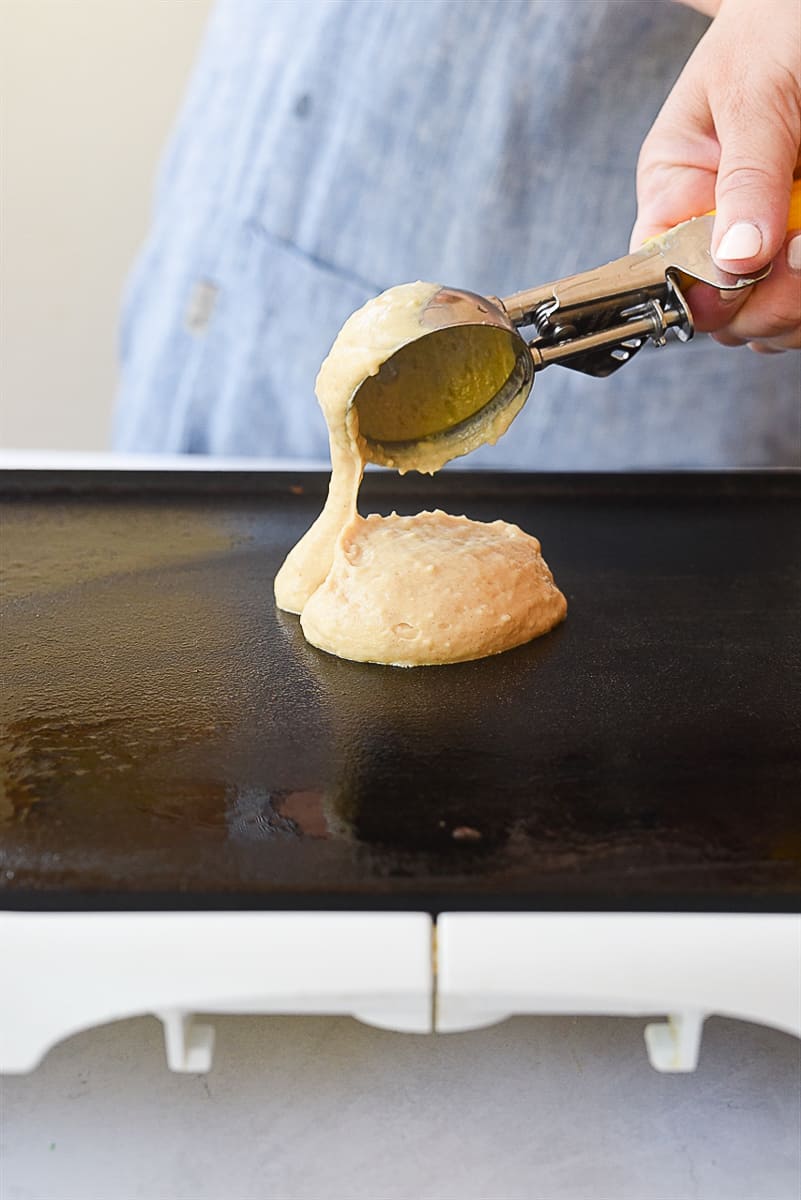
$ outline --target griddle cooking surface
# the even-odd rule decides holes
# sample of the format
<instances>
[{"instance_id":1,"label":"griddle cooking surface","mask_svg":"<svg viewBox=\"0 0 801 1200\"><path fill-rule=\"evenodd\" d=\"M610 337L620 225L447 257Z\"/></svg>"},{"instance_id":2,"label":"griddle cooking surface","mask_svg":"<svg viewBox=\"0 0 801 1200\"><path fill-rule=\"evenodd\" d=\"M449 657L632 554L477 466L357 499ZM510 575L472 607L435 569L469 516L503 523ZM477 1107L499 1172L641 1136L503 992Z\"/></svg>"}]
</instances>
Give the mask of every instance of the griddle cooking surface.
<instances>
[{"instance_id":1,"label":"griddle cooking surface","mask_svg":"<svg viewBox=\"0 0 801 1200\"><path fill-rule=\"evenodd\" d=\"M275 612L271 582L286 552L319 511L327 480L316 475L7 472L2 481L6 730L0 743L6 797L0 801L0 879L6 908L274 908L794 910L798 903L801 775L798 723L801 480L786 474L598 476L443 474L434 480L368 475L362 510L410 512L434 506L482 519L510 519L537 535L570 606L567 623L539 641L487 661L410 671L342 662L306 645L295 618Z\"/></svg>"}]
</instances>

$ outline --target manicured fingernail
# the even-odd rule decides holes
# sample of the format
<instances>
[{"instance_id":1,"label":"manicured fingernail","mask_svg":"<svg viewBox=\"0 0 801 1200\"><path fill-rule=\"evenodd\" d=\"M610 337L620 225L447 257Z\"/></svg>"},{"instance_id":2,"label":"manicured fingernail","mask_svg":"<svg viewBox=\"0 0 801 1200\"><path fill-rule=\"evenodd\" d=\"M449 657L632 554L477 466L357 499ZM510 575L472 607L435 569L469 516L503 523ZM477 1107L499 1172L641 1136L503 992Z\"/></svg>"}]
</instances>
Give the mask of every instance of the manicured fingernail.
<instances>
[{"instance_id":1,"label":"manicured fingernail","mask_svg":"<svg viewBox=\"0 0 801 1200\"><path fill-rule=\"evenodd\" d=\"M801 274L801 234L796 234L788 241L786 251L786 259L788 267L794 274Z\"/></svg>"},{"instance_id":2,"label":"manicured fingernail","mask_svg":"<svg viewBox=\"0 0 801 1200\"><path fill-rule=\"evenodd\" d=\"M748 222L737 222L728 229L721 241L714 256L716 260L736 261L749 259L758 254L762 246L762 234L758 227Z\"/></svg>"}]
</instances>

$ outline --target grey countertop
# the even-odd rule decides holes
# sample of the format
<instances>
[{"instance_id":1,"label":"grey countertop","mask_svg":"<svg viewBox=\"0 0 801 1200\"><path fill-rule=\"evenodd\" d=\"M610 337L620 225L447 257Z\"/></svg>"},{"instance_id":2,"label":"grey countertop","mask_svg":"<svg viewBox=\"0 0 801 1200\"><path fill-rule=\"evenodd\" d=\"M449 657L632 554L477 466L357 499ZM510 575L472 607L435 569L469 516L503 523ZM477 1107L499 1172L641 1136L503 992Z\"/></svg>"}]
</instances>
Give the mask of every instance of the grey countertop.
<instances>
[{"instance_id":1,"label":"grey countertop","mask_svg":"<svg viewBox=\"0 0 801 1200\"><path fill-rule=\"evenodd\" d=\"M717 1017L708 1021L696 1074L659 1075L648 1066L642 1037L643 1019L518 1018L479 1032L431 1037L381 1032L346 1018L218 1017L215 1065L209 1076L173 1075L166 1070L160 1025L153 1017L129 1020L83 1033L54 1048L34 1074L2 1079L5 1143L1 1200L797 1200L801 1189L800 1043L788 1034Z\"/></svg>"}]
</instances>

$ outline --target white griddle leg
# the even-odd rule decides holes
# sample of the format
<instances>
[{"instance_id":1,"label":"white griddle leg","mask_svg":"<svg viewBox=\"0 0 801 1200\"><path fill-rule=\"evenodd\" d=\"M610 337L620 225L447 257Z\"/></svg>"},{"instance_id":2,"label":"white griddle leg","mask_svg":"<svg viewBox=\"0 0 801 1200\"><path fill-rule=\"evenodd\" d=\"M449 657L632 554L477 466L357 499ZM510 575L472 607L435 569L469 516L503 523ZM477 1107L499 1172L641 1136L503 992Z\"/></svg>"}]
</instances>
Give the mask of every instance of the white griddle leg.
<instances>
[{"instance_id":1,"label":"white griddle leg","mask_svg":"<svg viewBox=\"0 0 801 1200\"><path fill-rule=\"evenodd\" d=\"M192 1013L174 1009L160 1011L156 1014L164 1026L165 1047L168 1067L174 1072L201 1073L208 1072L212 1066L215 1035L214 1027L208 1024L197 1023Z\"/></svg>"},{"instance_id":2,"label":"white griddle leg","mask_svg":"<svg viewBox=\"0 0 801 1200\"><path fill-rule=\"evenodd\" d=\"M692 1010L669 1015L667 1022L651 1023L645 1027L644 1034L650 1063L659 1072L692 1072L697 1068L705 1016Z\"/></svg>"}]
</instances>

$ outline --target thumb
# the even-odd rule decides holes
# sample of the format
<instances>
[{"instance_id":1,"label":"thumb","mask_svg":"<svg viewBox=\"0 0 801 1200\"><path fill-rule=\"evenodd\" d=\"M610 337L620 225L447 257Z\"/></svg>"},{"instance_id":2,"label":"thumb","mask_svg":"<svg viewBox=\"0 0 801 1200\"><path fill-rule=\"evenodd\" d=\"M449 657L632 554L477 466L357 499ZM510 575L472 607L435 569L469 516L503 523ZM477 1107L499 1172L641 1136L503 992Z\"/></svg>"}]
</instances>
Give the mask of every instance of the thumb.
<instances>
[{"instance_id":1,"label":"thumb","mask_svg":"<svg viewBox=\"0 0 801 1200\"><path fill-rule=\"evenodd\" d=\"M762 268L773 260L783 246L801 130L798 105L785 104L781 87L753 90L747 100L742 93L730 100L714 118L720 147L720 159L715 190L717 211L712 238L713 257L722 268L741 273Z\"/></svg>"}]
</instances>

